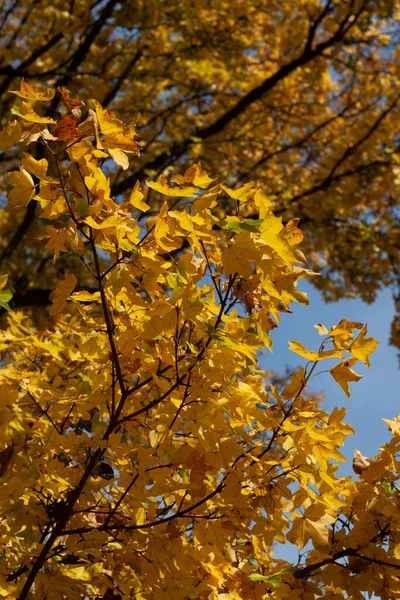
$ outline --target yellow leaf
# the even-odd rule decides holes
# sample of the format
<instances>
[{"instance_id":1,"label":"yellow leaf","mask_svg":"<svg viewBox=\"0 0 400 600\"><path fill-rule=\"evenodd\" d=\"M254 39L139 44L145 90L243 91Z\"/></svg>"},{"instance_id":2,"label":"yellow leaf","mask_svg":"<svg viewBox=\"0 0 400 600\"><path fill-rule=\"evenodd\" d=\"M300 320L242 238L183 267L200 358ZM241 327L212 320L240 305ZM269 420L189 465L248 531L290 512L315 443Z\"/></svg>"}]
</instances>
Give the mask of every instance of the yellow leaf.
<instances>
[{"instance_id":1,"label":"yellow leaf","mask_svg":"<svg viewBox=\"0 0 400 600\"><path fill-rule=\"evenodd\" d=\"M160 176L158 181L154 182L147 180L146 181L147 186L164 195L172 197L194 197L197 191L198 193L198 188L190 187L187 186L182 188L176 187L170 187L167 182L167 178L164 176Z\"/></svg>"},{"instance_id":2,"label":"yellow leaf","mask_svg":"<svg viewBox=\"0 0 400 600\"><path fill-rule=\"evenodd\" d=\"M143 338L147 340L153 340L161 338L169 338L176 328L177 316L176 310L172 306L167 313L162 315L156 315L148 320L144 325L143 334Z\"/></svg>"},{"instance_id":3,"label":"yellow leaf","mask_svg":"<svg viewBox=\"0 0 400 600\"><path fill-rule=\"evenodd\" d=\"M196 319L197 316L201 313L203 309L203 305L200 299L193 297L189 297L190 288L186 288L186 292L182 299L182 311L186 318L192 321Z\"/></svg>"},{"instance_id":4,"label":"yellow leaf","mask_svg":"<svg viewBox=\"0 0 400 600\"><path fill-rule=\"evenodd\" d=\"M353 337L353 333L352 333L354 329L362 329L363 323L350 321L349 319L342 319L337 325L332 327L329 335L335 339L333 340L335 348L340 349L348 350L350 344Z\"/></svg>"},{"instance_id":5,"label":"yellow leaf","mask_svg":"<svg viewBox=\"0 0 400 600\"><path fill-rule=\"evenodd\" d=\"M91 227L95 229L102 229L115 228L123 223L127 221L127 218L128 217L116 214L108 217L100 224L96 223L93 218L89 216L85 219L85 223Z\"/></svg>"},{"instance_id":6,"label":"yellow leaf","mask_svg":"<svg viewBox=\"0 0 400 600\"><path fill-rule=\"evenodd\" d=\"M35 195L34 199L40 200L43 211L40 216L44 219L49 219L49 220L57 218L59 215L64 214L67 210L67 205L64 197L60 196L53 201L46 201L39 197Z\"/></svg>"},{"instance_id":7,"label":"yellow leaf","mask_svg":"<svg viewBox=\"0 0 400 600\"><path fill-rule=\"evenodd\" d=\"M55 124L58 122L53 119L49 117L42 117L36 113L33 109L31 105L25 102L21 102L21 106L19 110L13 107L10 111L14 114L29 122L34 123L38 123Z\"/></svg>"},{"instance_id":8,"label":"yellow leaf","mask_svg":"<svg viewBox=\"0 0 400 600\"><path fill-rule=\"evenodd\" d=\"M400 544L396 544L394 548L394 555L397 560L400 560Z\"/></svg>"},{"instance_id":9,"label":"yellow leaf","mask_svg":"<svg viewBox=\"0 0 400 600\"><path fill-rule=\"evenodd\" d=\"M291 219L285 226L281 233L285 238L289 245L292 246L296 245L302 242L304 235L303 231L297 227L299 219Z\"/></svg>"},{"instance_id":10,"label":"yellow leaf","mask_svg":"<svg viewBox=\"0 0 400 600\"><path fill-rule=\"evenodd\" d=\"M19 143L22 133L22 129L20 123L17 121L11 121L6 125L4 129L0 131L0 151L7 149Z\"/></svg>"},{"instance_id":11,"label":"yellow leaf","mask_svg":"<svg viewBox=\"0 0 400 600\"><path fill-rule=\"evenodd\" d=\"M147 212L150 208L148 204L143 201L144 195L141 190L139 181L137 181L130 195L129 200L133 207L143 212Z\"/></svg>"},{"instance_id":12,"label":"yellow leaf","mask_svg":"<svg viewBox=\"0 0 400 600\"><path fill-rule=\"evenodd\" d=\"M359 450L355 449L354 452L353 461L352 465L354 472L358 475L359 475L365 470L369 468L371 464L371 459L363 455L362 454Z\"/></svg>"},{"instance_id":13,"label":"yellow leaf","mask_svg":"<svg viewBox=\"0 0 400 600\"><path fill-rule=\"evenodd\" d=\"M382 419L388 427L391 432L395 434L399 433L400 429L400 417L398 414L393 420L389 419Z\"/></svg>"},{"instance_id":14,"label":"yellow leaf","mask_svg":"<svg viewBox=\"0 0 400 600\"><path fill-rule=\"evenodd\" d=\"M53 183L57 183L59 181L56 179L47 177L48 161L44 158L37 160L27 153L23 153L23 156L21 162L22 167L28 171L39 179L49 182Z\"/></svg>"},{"instance_id":15,"label":"yellow leaf","mask_svg":"<svg viewBox=\"0 0 400 600\"><path fill-rule=\"evenodd\" d=\"M93 100L98 121L100 132L105 135L115 134L120 133L124 133L125 127L122 121L118 119L112 111L108 109L103 109L99 102L95 100Z\"/></svg>"},{"instance_id":16,"label":"yellow leaf","mask_svg":"<svg viewBox=\"0 0 400 600\"><path fill-rule=\"evenodd\" d=\"M289 349L310 361L317 361L332 358L343 358L344 355L339 351L335 350L331 350L319 352L311 351L306 349L301 343L294 341L289 341Z\"/></svg>"},{"instance_id":17,"label":"yellow leaf","mask_svg":"<svg viewBox=\"0 0 400 600\"><path fill-rule=\"evenodd\" d=\"M79 291L72 294L71 298L72 300L76 300L82 302L89 302L98 301L100 298L100 292L96 292L92 293L85 291Z\"/></svg>"},{"instance_id":18,"label":"yellow leaf","mask_svg":"<svg viewBox=\"0 0 400 600\"><path fill-rule=\"evenodd\" d=\"M53 316L60 313L67 299L70 295L76 286L78 282L77 278L72 274L68 274L64 280L60 281L55 290L49 296L50 300L53 304L50 310L50 314Z\"/></svg>"},{"instance_id":19,"label":"yellow leaf","mask_svg":"<svg viewBox=\"0 0 400 600\"><path fill-rule=\"evenodd\" d=\"M58 258L61 252L66 252L67 248L66 243L69 242L69 236L66 227L58 230L51 226L47 226L46 229L47 235L43 237L46 241L46 248L54 251L54 258L53 262Z\"/></svg>"},{"instance_id":20,"label":"yellow leaf","mask_svg":"<svg viewBox=\"0 0 400 600\"><path fill-rule=\"evenodd\" d=\"M129 136L134 134L134 131L129 135L126 133L120 132L116 132L105 136L102 142L105 147L110 151L110 155L112 149L116 149L121 150L125 152L134 153L139 156L140 151L140 145Z\"/></svg>"},{"instance_id":21,"label":"yellow leaf","mask_svg":"<svg viewBox=\"0 0 400 600\"><path fill-rule=\"evenodd\" d=\"M124 170L126 170L129 166L129 160L127 156L121 149L113 148L108 148L108 150L115 163L119 166Z\"/></svg>"},{"instance_id":22,"label":"yellow leaf","mask_svg":"<svg viewBox=\"0 0 400 600\"><path fill-rule=\"evenodd\" d=\"M134 524L139 526L145 524L146 522L146 511L144 507L140 507L134 514L133 519Z\"/></svg>"},{"instance_id":23,"label":"yellow leaf","mask_svg":"<svg viewBox=\"0 0 400 600\"><path fill-rule=\"evenodd\" d=\"M61 573L65 576L75 580L86 581L91 581L91 575L85 566L69 566L61 565L59 568Z\"/></svg>"},{"instance_id":24,"label":"yellow leaf","mask_svg":"<svg viewBox=\"0 0 400 600\"><path fill-rule=\"evenodd\" d=\"M85 184L92 194L96 196L108 206L110 199L110 183L109 179L100 168L95 168L92 172L92 174L84 177Z\"/></svg>"},{"instance_id":25,"label":"yellow leaf","mask_svg":"<svg viewBox=\"0 0 400 600\"><path fill-rule=\"evenodd\" d=\"M191 183L195 186L202 188L207 188L214 180L209 177L206 172L201 167L201 163L199 162L196 164L191 165L185 172L184 175L175 175L171 180L180 185L187 183Z\"/></svg>"},{"instance_id":26,"label":"yellow leaf","mask_svg":"<svg viewBox=\"0 0 400 600\"><path fill-rule=\"evenodd\" d=\"M159 246L167 251L171 251L181 246L182 242L181 238L175 236L176 227L176 223L175 219L169 217L168 212L168 207L165 201L156 219L153 234L156 241Z\"/></svg>"},{"instance_id":27,"label":"yellow leaf","mask_svg":"<svg viewBox=\"0 0 400 600\"><path fill-rule=\"evenodd\" d=\"M296 371L290 375L291 382L286 385L281 394L283 398L288 399L295 397L299 392L304 384L305 368L301 368L297 371Z\"/></svg>"},{"instance_id":28,"label":"yellow leaf","mask_svg":"<svg viewBox=\"0 0 400 600\"><path fill-rule=\"evenodd\" d=\"M343 390L348 398L350 396L350 392L349 388L348 383L352 381L358 381L363 377L354 371L350 368L357 362L357 358L354 357L340 363L331 369L330 370L331 374L339 385Z\"/></svg>"},{"instance_id":29,"label":"yellow leaf","mask_svg":"<svg viewBox=\"0 0 400 600\"><path fill-rule=\"evenodd\" d=\"M191 206L194 213L197 214L204 210L209 208L213 208L217 203L216 199L222 188L222 185L216 185L196 197Z\"/></svg>"},{"instance_id":30,"label":"yellow leaf","mask_svg":"<svg viewBox=\"0 0 400 600\"><path fill-rule=\"evenodd\" d=\"M360 360L370 368L370 364L369 357L376 349L379 342L372 337L365 337L368 330L365 324L363 328L357 337L351 344L349 348L349 352L351 352L353 356Z\"/></svg>"},{"instance_id":31,"label":"yellow leaf","mask_svg":"<svg viewBox=\"0 0 400 600\"><path fill-rule=\"evenodd\" d=\"M255 244L249 232L243 232L237 235L236 235L233 241L227 248L222 251L222 262L226 275L237 273L245 278L249 277L253 272L253 267L250 262L261 258L262 254Z\"/></svg>"},{"instance_id":32,"label":"yellow leaf","mask_svg":"<svg viewBox=\"0 0 400 600\"><path fill-rule=\"evenodd\" d=\"M7 282L8 278L8 274L2 274L4 275L0 275L0 289L3 289L5 286Z\"/></svg>"},{"instance_id":33,"label":"yellow leaf","mask_svg":"<svg viewBox=\"0 0 400 600\"><path fill-rule=\"evenodd\" d=\"M294 254L290 244L286 240L282 230L283 230L282 219L271 214L267 215L260 227L261 235L261 239L271 248L286 262L292 263L300 260Z\"/></svg>"},{"instance_id":34,"label":"yellow leaf","mask_svg":"<svg viewBox=\"0 0 400 600\"><path fill-rule=\"evenodd\" d=\"M272 201L259 189L257 189L254 195L254 202L259 211L260 218L265 218L267 214L270 214L270 209L272 205Z\"/></svg>"},{"instance_id":35,"label":"yellow leaf","mask_svg":"<svg viewBox=\"0 0 400 600\"><path fill-rule=\"evenodd\" d=\"M55 90L48 89L46 92L27 84L22 77L19 91L10 91L10 93L20 97L28 100L39 101L48 101L53 99L55 95Z\"/></svg>"},{"instance_id":36,"label":"yellow leaf","mask_svg":"<svg viewBox=\"0 0 400 600\"><path fill-rule=\"evenodd\" d=\"M314 326L317 330L319 334L323 336L327 336L329 335L329 331L328 330L324 325L320 324L315 324Z\"/></svg>"},{"instance_id":37,"label":"yellow leaf","mask_svg":"<svg viewBox=\"0 0 400 600\"><path fill-rule=\"evenodd\" d=\"M254 197L255 192L254 188L253 183L246 183L241 187L235 190L232 189L222 184L222 188L231 198L241 202L246 202L250 199Z\"/></svg>"},{"instance_id":38,"label":"yellow leaf","mask_svg":"<svg viewBox=\"0 0 400 600\"><path fill-rule=\"evenodd\" d=\"M9 173L10 178L15 187L11 191L8 196L8 202L11 207L20 207L27 206L35 194L35 185L32 177L22 166L19 171L13 171Z\"/></svg>"},{"instance_id":39,"label":"yellow leaf","mask_svg":"<svg viewBox=\"0 0 400 600\"><path fill-rule=\"evenodd\" d=\"M300 550L303 549L310 539L315 546L320 546L324 547L329 545L330 541L330 532L327 526L333 523L336 519L336 517L326 514L315 520L306 516L313 516L307 509L304 517L295 520L292 528L287 537L288 541L297 545Z\"/></svg>"}]
</instances>

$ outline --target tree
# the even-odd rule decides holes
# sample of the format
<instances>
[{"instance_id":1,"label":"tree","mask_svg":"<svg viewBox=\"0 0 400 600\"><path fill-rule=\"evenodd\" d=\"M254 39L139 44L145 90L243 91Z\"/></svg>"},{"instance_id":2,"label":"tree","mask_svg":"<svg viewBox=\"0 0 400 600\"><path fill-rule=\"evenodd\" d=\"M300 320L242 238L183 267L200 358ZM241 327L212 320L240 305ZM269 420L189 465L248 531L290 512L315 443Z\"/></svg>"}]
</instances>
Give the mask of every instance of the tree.
<instances>
[{"instance_id":1,"label":"tree","mask_svg":"<svg viewBox=\"0 0 400 600\"><path fill-rule=\"evenodd\" d=\"M44 91L21 82L16 116L1 133L3 145L28 144L29 150L42 145L48 158L37 159L25 152L19 170L11 172L10 206L23 209L34 200L41 207L41 242L66 272L51 294L50 316L35 324L26 311L9 311L6 328L1 333L1 522L0 595L10 599L216 598L220 600L260 598L361 598L364 591L392 599L399 597L399 556L398 420L386 421L394 436L373 461L356 452L354 466L358 480L337 475L341 444L353 429L343 422L345 409L327 414L307 391L307 382L323 360L335 361L329 371L348 397L350 384L361 378L353 368L358 360L370 366L369 358L378 343L367 335L367 326L344 319L330 331L320 324L316 326L324 341L316 352L293 340L289 347L307 362L283 386L266 387L265 375L257 368L257 351L271 347L270 331L293 303L308 301L296 282L314 277L297 245L304 239L295 219L284 224L272 211L272 202L259 185L247 184L236 189L214 181L197 162L169 182L164 176L146 181L160 212L145 219L151 208L139 182L132 188L127 199L117 203L110 190L109 163L125 164L128 154L138 155L134 124L127 125L94 100L83 119L87 106L60 87L56 109L49 117L49 106L55 106L55 91ZM297 564L273 557L273 542L294 542L303 554ZM7 311L12 293L5 274L0 279L2 305Z\"/></svg>"},{"instance_id":2,"label":"tree","mask_svg":"<svg viewBox=\"0 0 400 600\"><path fill-rule=\"evenodd\" d=\"M5 125L15 99L8 92L22 76L26 81L55 87L69 86L73 93L98 100L103 107L112 106L125 121L140 111L138 130L142 153L129 167L112 170L111 181L113 195L125 200L136 182L163 174L180 172L199 159L214 176L234 186L257 180L267 189L276 213L288 221L295 216L301 219L309 264L323 275L313 280L329 301L345 296L359 296L370 303L381 287L392 286L398 310L399 254L399 196L396 182L399 158L398 0L341 0L232 1L160 2L139 0L133 5L110 0L51 2L45 0L3 1L1 13L0 115ZM47 303L53 279L61 274L48 268L48 255L37 243L36 201L21 210L2 212L0 268L9 273L16 291L13 306L41 306ZM15 153L6 149L2 162L4 172L17 168ZM399 317L393 323L392 342L399 345Z\"/></svg>"}]
</instances>

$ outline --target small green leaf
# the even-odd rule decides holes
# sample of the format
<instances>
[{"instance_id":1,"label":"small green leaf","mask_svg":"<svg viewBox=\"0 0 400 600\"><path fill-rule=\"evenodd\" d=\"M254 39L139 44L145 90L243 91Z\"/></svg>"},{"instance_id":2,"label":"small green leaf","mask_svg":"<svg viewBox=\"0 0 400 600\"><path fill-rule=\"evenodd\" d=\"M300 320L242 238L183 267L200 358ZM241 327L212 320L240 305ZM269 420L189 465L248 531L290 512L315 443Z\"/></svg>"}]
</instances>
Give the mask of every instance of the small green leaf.
<instances>
[{"instance_id":1,"label":"small green leaf","mask_svg":"<svg viewBox=\"0 0 400 600\"><path fill-rule=\"evenodd\" d=\"M227 216L225 220L225 224L221 228L239 233L243 231L257 232L259 227L262 223L264 219L240 219L234 216Z\"/></svg>"},{"instance_id":2,"label":"small green leaf","mask_svg":"<svg viewBox=\"0 0 400 600\"><path fill-rule=\"evenodd\" d=\"M8 303L11 299L13 295L13 293L11 289L1 289L0 292L0 307L4 308L5 310L9 311L11 310L8 304Z\"/></svg>"},{"instance_id":3,"label":"small green leaf","mask_svg":"<svg viewBox=\"0 0 400 600\"><path fill-rule=\"evenodd\" d=\"M281 583L281 579L279 575L269 576L265 576L258 574L251 574L250 576L250 580L255 582L259 582L260 581L268 583L274 586L275 587L279 587Z\"/></svg>"},{"instance_id":4,"label":"small green leaf","mask_svg":"<svg viewBox=\"0 0 400 600\"><path fill-rule=\"evenodd\" d=\"M82 199L78 199L76 203L76 209L78 214L81 218L85 218L90 215L90 209L89 205L87 201Z\"/></svg>"}]
</instances>

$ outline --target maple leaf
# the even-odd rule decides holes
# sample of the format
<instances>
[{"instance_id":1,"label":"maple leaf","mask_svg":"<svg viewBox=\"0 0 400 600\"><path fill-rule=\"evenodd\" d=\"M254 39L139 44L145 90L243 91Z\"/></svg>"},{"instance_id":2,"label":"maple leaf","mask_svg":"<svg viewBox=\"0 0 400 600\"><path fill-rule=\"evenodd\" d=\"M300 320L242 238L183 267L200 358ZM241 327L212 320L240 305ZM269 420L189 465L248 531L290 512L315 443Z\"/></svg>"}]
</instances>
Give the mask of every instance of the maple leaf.
<instances>
[{"instance_id":1,"label":"maple leaf","mask_svg":"<svg viewBox=\"0 0 400 600\"><path fill-rule=\"evenodd\" d=\"M354 451L354 456L352 466L355 473L359 475L370 466L371 462L371 460L367 457L362 455L360 451L356 449Z\"/></svg>"},{"instance_id":2,"label":"maple leaf","mask_svg":"<svg viewBox=\"0 0 400 600\"><path fill-rule=\"evenodd\" d=\"M95 108L97 118L99 127L101 133L105 135L111 135L115 134L124 133L126 129L122 121L116 117L115 113L108 109L103 109L99 102L93 99L93 104Z\"/></svg>"},{"instance_id":3,"label":"maple leaf","mask_svg":"<svg viewBox=\"0 0 400 600\"><path fill-rule=\"evenodd\" d=\"M0 275L0 306L9 312L10 308L8 304L12 297L13 293L11 289L4 289L8 279L8 275L7 274L3 275Z\"/></svg>"},{"instance_id":4,"label":"maple leaf","mask_svg":"<svg viewBox=\"0 0 400 600\"><path fill-rule=\"evenodd\" d=\"M350 344L349 349L352 355L363 362L370 368L370 364L369 357L376 349L378 345L378 341L371 337L365 337L368 330L365 324L356 339Z\"/></svg>"},{"instance_id":5,"label":"maple leaf","mask_svg":"<svg viewBox=\"0 0 400 600\"><path fill-rule=\"evenodd\" d=\"M289 341L289 349L310 361L317 361L332 358L343 358L343 353L339 351L335 350L330 350L318 352L307 350L301 343L294 341Z\"/></svg>"},{"instance_id":6,"label":"maple leaf","mask_svg":"<svg viewBox=\"0 0 400 600\"><path fill-rule=\"evenodd\" d=\"M246 202L250 199L254 197L255 192L254 187L252 183L248 183L243 186L235 190L232 189L222 184L222 188L228 195L228 196L239 202Z\"/></svg>"},{"instance_id":7,"label":"maple leaf","mask_svg":"<svg viewBox=\"0 0 400 600\"><path fill-rule=\"evenodd\" d=\"M33 179L27 170L21 167L19 171L13 171L8 174L15 187L9 192L8 199L10 206L15 207L19 207L26 206L31 201L35 194L35 185Z\"/></svg>"},{"instance_id":8,"label":"maple leaf","mask_svg":"<svg viewBox=\"0 0 400 600\"><path fill-rule=\"evenodd\" d=\"M129 201L133 207L143 212L147 212L150 208L150 207L147 203L143 201L144 195L140 187L140 183L141 182L137 181L129 197Z\"/></svg>"},{"instance_id":9,"label":"maple leaf","mask_svg":"<svg viewBox=\"0 0 400 600\"><path fill-rule=\"evenodd\" d=\"M72 274L68 274L64 280L60 281L56 288L50 295L50 299L53 305L50 309L50 314L53 315L60 313L67 299L71 294L78 282L77 278Z\"/></svg>"},{"instance_id":10,"label":"maple leaf","mask_svg":"<svg viewBox=\"0 0 400 600\"><path fill-rule=\"evenodd\" d=\"M44 158L37 160L27 153L22 154L21 166L27 171L41 180L51 183L56 183L59 181L57 179L47 176L48 161Z\"/></svg>"},{"instance_id":11,"label":"maple leaf","mask_svg":"<svg viewBox=\"0 0 400 600\"><path fill-rule=\"evenodd\" d=\"M160 176L158 181L154 182L146 179L146 185L152 189L159 192L164 195L174 197L191 197L195 196L198 191L198 188L189 186L181 187L170 187L167 182L167 178L164 176Z\"/></svg>"},{"instance_id":12,"label":"maple leaf","mask_svg":"<svg viewBox=\"0 0 400 600\"><path fill-rule=\"evenodd\" d=\"M358 329L362 329L363 323L350 321L349 319L342 319L337 325L332 327L329 335L333 337L333 342L336 349L343 350L348 350L353 338L353 330Z\"/></svg>"},{"instance_id":13,"label":"maple leaf","mask_svg":"<svg viewBox=\"0 0 400 600\"><path fill-rule=\"evenodd\" d=\"M317 330L319 334L320 335L325 336L329 336L329 332L327 328L324 325L320 324L315 324L314 326Z\"/></svg>"},{"instance_id":14,"label":"maple leaf","mask_svg":"<svg viewBox=\"0 0 400 600\"><path fill-rule=\"evenodd\" d=\"M330 531L327 527L336 521L336 517L328 514L321 514L321 509L307 509L304 515L295 520L291 530L287 536L288 541L295 544L301 551L310 540L318 547L327 548L330 543Z\"/></svg>"},{"instance_id":15,"label":"maple leaf","mask_svg":"<svg viewBox=\"0 0 400 600\"><path fill-rule=\"evenodd\" d=\"M283 389L281 394L283 398L292 398L296 396L300 391L304 385L305 372L304 367L295 372L290 375L290 382Z\"/></svg>"},{"instance_id":16,"label":"maple leaf","mask_svg":"<svg viewBox=\"0 0 400 600\"><path fill-rule=\"evenodd\" d=\"M350 358L340 363L334 367L330 369L330 371L335 380L343 390L348 398L350 395L350 391L348 383L352 381L357 382L363 377L350 368L359 360L355 358Z\"/></svg>"},{"instance_id":17,"label":"maple leaf","mask_svg":"<svg viewBox=\"0 0 400 600\"><path fill-rule=\"evenodd\" d=\"M25 102L21 102L21 106L20 109L12 108L11 112L26 121L30 123L41 124L56 124L57 122L53 119L49 117L43 117L39 115L35 112L30 104Z\"/></svg>"},{"instance_id":18,"label":"maple leaf","mask_svg":"<svg viewBox=\"0 0 400 600\"><path fill-rule=\"evenodd\" d=\"M52 130L52 135L56 137L59 140L67 140L74 139L83 135L80 129L76 128L77 117L71 116L66 116L58 122L58 123Z\"/></svg>"},{"instance_id":19,"label":"maple leaf","mask_svg":"<svg viewBox=\"0 0 400 600\"><path fill-rule=\"evenodd\" d=\"M280 256L283 260L291 262L299 261L293 252L291 245L287 241L282 223L282 219L270 214L265 217L260 228L261 234L261 239ZM298 237L296 242L296 238L291 239L292 245L302 240Z\"/></svg>"},{"instance_id":20,"label":"maple leaf","mask_svg":"<svg viewBox=\"0 0 400 600\"><path fill-rule=\"evenodd\" d=\"M10 91L8 92L25 99L30 100L43 102L48 101L53 99L55 95L55 91L53 89L49 89L45 92L26 83L23 77L20 83L20 91Z\"/></svg>"},{"instance_id":21,"label":"maple leaf","mask_svg":"<svg viewBox=\"0 0 400 600\"><path fill-rule=\"evenodd\" d=\"M222 252L222 261L225 273L229 275L236 273L245 278L249 277L253 272L251 261L255 261L261 258L262 254L252 238L250 233L246 232L240 232L233 240Z\"/></svg>"},{"instance_id":22,"label":"maple leaf","mask_svg":"<svg viewBox=\"0 0 400 600\"><path fill-rule=\"evenodd\" d=\"M129 134L122 132L117 132L106 135L102 142L106 148L107 148L111 155L113 150L115 151L117 150L135 154L139 155L140 151L140 147L138 143L132 139L133 131Z\"/></svg>"},{"instance_id":23,"label":"maple leaf","mask_svg":"<svg viewBox=\"0 0 400 600\"><path fill-rule=\"evenodd\" d=\"M4 129L0 131L0 151L10 148L18 144L21 138L22 134L22 130L21 126L18 121L12 121L7 123Z\"/></svg>"},{"instance_id":24,"label":"maple leaf","mask_svg":"<svg viewBox=\"0 0 400 600\"><path fill-rule=\"evenodd\" d=\"M61 94L63 100L68 107L71 111L73 116L77 118L81 117L81 107L84 106L84 102L77 98L71 98L71 92L64 86L63 86L56 88Z\"/></svg>"},{"instance_id":25,"label":"maple leaf","mask_svg":"<svg viewBox=\"0 0 400 600\"><path fill-rule=\"evenodd\" d=\"M298 223L299 223L299 219L292 219L285 225L281 233L282 237L283 235L290 246L296 245L302 242L304 238L304 234L302 230L297 227Z\"/></svg>"},{"instance_id":26,"label":"maple leaf","mask_svg":"<svg viewBox=\"0 0 400 600\"><path fill-rule=\"evenodd\" d=\"M207 174L205 170L203 170L200 161L190 167L185 171L184 175L176 175L172 177L172 181L180 185L187 183L192 183L194 186L202 188L207 188L215 179L210 178Z\"/></svg>"}]
</instances>

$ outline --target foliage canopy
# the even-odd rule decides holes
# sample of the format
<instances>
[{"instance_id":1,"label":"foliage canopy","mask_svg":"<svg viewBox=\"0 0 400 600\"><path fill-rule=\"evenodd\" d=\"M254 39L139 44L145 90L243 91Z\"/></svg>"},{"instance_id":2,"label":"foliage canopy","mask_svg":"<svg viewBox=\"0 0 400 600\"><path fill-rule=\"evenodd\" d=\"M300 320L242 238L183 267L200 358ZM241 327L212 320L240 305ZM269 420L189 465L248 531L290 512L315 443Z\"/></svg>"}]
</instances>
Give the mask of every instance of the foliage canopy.
<instances>
[{"instance_id":1,"label":"foliage canopy","mask_svg":"<svg viewBox=\"0 0 400 600\"><path fill-rule=\"evenodd\" d=\"M400 547L398 437L400 420L386 421L394 436L373 461L356 451L353 466L357 478L340 476L341 447L353 428L344 422L345 408L327 413L306 386L315 372L326 369L349 398L352 384L358 381L357 361L368 365L377 344L364 324L343 319L331 329L316 324L323 341L317 350L291 339L289 346L305 364L282 383L258 369L258 352L272 347L270 331L279 325L280 315L308 299L296 285L302 278L315 282L328 299L356 295L371 301L380 287L397 283L399 250L398 195L394 182L398 161L398 4L392 0L249 2L136 2L134 7L115 1L12 1L0 8L0 111L3 121L0 139L8 204L1 212L0 303L2 314L0 384L0 597L16 599L197 599L202 600L363 598L363 591L391 599L399 598ZM296 564L274 556L274 544L294 543L301 553ZM392 342L398 343L398 326L394 320Z\"/></svg>"},{"instance_id":2,"label":"foliage canopy","mask_svg":"<svg viewBox=\"0 0 400 600\"><path fill-rule=\"evenodd\" d=\"M317 352L291 340L290 348L308 362L281 388L266 390L264 374L257 369L257 350L271 346L270 332L293 302L308 302L305 294L297 289L298 280L313 277L298 246L304 237L295 219L285 224L271 210L272 203L259 186L248 184L236 189L213 181L198 162L181 174L146 182L158 198L159 213L140 221L150 209L139 183L134 186L127 200L117 203L111 194L107 163L124 164L130 154L138 155L134 124L126 125L96 101L79 124L84 104L62 87L54 117L47 116L55 91L43 92L22 80L16 117L0 134L7 143L43 144L50 159L23 154L20 170L9 173L14 185L8 200L15 209L37 201L46 227L40 241L53 255L53 263L82 264L85 279L67 271L51 294L50 317L42 330L22 311L11 311L0 337L1 365L1 535L0 593L9 599L46 598L214 598L221 599L268 598L360 597L363 590L381 593L382 597L395 598L399 592L396 436L373 462L358 453L354 464L361 481L336 475L338 463L344 460L339 450L352 428L343 422L345 409L326 414L305 387L322 360L335 360L329 372L348 396L350 383L361 378L353 368L359 360L367 364L377 344L363 324L345 319L331 329L316 325L324 340ZM296 566L273 555L273 542L292 542L304 553ZM6 275L1 277L1 301L7 310L11 294ZM395 420L387 424L396 433L399 425Z\"/></svg>"},{"instance_id":3,"label":"foliage canopy","mask_svg":"<svg viewBox=\"0 0 400 600\"><path fill-rule=\"evenodd\" d=\"M357 295L371 302L380 288L392 285L398 303L399 225L399 51L398 0L281 0L255 1L230 0L169 2L140 0L134 3L91 0L12 0L3 2L0 17L0 117L4 126L16 98L7 93L22 79L49 87L68 86L74 95L97 99L102 106L116 109L120 118L129 121L139 112L138 139L143 152L127 169L115 168L111 174L112 194L127 197L135 183L171 170L172 175L200 160L205 168L231 186L258 180L269 193L276 214L287 220L301 218L310 265L324 276L313 280L328 300ZM40 266L48 255L37 243L36 203L31 203L23 210L6 212L0 222L0 267L12 277L15 291L14 306L45 305L53 283ZM6 151L0 168L7 172L18 167L13 151ZM393 325L392 342L399 345L398 319Z\"/></svg>"}]
</instances>

